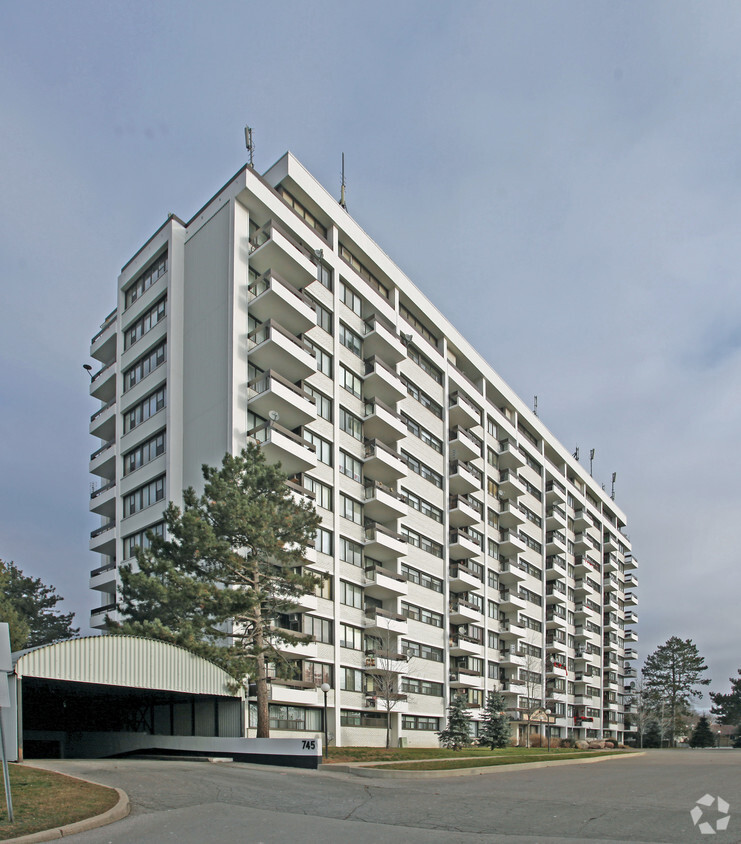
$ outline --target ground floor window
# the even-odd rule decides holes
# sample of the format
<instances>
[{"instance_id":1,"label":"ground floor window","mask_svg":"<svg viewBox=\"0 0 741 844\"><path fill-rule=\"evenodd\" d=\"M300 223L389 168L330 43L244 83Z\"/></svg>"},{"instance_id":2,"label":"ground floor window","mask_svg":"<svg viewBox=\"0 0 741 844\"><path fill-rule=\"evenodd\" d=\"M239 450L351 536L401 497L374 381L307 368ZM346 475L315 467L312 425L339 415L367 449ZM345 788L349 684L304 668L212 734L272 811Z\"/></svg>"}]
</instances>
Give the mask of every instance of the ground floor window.
<instances>
[{"instance_id":1,"label":"ground floor window","mask_svg":"<svg viewBox=\"0 0 741 844\"><path fill-rule=\"evenodd\" d=\"M322 731L322 710L309 708L274 704L269 705L270 729L281 730ZM255 703L249 703L249 721L250 727L257 728L257 708Z\"/></svg>"},{"instance_id":2,"label":"ground floor window","mask_svg":"<svg viewBox=\"0 0 741 844\"><path fill-rule=\"evenodd\" d=\"M340 720L341 726L358 727L386 728L386 713L369 713L353 710L341 709L340 716Z\"/></svg>"},{"instance_id":3,"label":"ground floor window","mask_svg":"<svg viewBox=\"0 0 741 844\"><path fill-rule=\"evenodd\" d=\"M440 719L435 717L424 716L402 715L402 730L409 730L439 731L440 727Z\"/></svg>"}]
</instances>

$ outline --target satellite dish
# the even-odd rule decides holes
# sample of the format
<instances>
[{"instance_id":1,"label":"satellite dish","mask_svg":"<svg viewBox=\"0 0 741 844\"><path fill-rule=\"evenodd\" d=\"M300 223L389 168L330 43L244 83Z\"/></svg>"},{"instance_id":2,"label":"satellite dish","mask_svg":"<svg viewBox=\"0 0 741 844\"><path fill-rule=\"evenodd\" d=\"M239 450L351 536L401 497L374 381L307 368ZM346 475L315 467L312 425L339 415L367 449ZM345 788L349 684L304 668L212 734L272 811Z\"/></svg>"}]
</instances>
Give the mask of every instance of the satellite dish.
<instances>
[{"instance_id":1,"label":"satellite dish","mask_svg":"<svg viewBox=\"0 0 741 844\"><path fill-rule=\"evenodd\" d=\"M274 410L270 410L268 415L270 420L273 422L278 422L280 418L280 416L278 412Z\"/></svg>"}]
</instances>

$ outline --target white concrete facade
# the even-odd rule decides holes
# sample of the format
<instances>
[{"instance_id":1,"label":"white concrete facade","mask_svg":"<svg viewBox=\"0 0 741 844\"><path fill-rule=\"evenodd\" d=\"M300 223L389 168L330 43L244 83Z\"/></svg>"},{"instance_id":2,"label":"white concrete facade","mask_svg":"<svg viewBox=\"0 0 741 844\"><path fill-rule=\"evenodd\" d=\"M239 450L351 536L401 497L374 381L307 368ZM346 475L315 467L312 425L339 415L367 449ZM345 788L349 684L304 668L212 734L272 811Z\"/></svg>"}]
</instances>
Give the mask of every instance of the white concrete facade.
<instances>
[{"instance_id":1,"label":"white concrete facade","mask_svg":"<svg viewBox=\"0 0 741 844\"><path fill-rule=\"evenodd\" d=\"M245 167L187 223L172 216L124 267L117 283L117 306L92 342L91 355L102 364L90 387L102 404L91 420L91 433L100 440L89 466L98 481L90 506L102 518L89 547L102 556L89 584L101 597L90 623L115 610L117 569L148 529L161 524L163 507L189 485L200 486L202 463L214 464L252 438L293 477L294 494L314 499L323 522L311 567L331 574L331 590L304 600L298 613L279 622L314 637L289 651L297 666L295 683L271 683L275 735L317 733L323 701L315 686L329 680L330 733L338 744L381 744L385 739L385 700L378 692L377 672L399 674L391 715L393 741L434 745L451 693L463 692L477 717L488 689L501 689L523 733L527 711L549 707L555 716L553 735L623 739L624 687L631 681L625 633L634 643L636 563L625 531L626 517L615 503L498 375L289 152L262 176Z\"/></svg>"}]
</instances>

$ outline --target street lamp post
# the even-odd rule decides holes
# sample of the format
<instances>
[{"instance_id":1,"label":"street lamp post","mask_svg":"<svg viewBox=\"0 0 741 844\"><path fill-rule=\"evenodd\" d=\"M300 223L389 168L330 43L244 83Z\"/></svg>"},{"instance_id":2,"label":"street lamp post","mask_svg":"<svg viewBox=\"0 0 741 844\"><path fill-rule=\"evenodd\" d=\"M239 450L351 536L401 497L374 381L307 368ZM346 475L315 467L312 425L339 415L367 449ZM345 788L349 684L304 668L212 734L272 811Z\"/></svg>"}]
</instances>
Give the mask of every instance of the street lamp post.
<instances>
[{"instance_id":1,"label":"street lamp post","mask_svg":"<svg viewBox=\"0 0 741 844\"><path fill-rule=\"evenodd\" d=\"M719 728L717 731L718 742L717 743L718 750L720 748L721 738L721 734L722 732Z\"/></svg>"},{"instance_id":2,"label":"street lamp post","mask_svg":"<svg viewBox=\"0 0 741 844\"><path fill-rule=\"evenodd\" d=\"M327 697L329 690L330 692L331 686L326 682L321 684L320 688L324 695L324 746L323 755L326 760L328 757L328 720Z\"/></svg>"},{"instance_id":3,"label":"street lamp post","mask_svg":"<svg viewBox=\"0 0 741 844\"><path fill-rule=\"evenodd\" d=\"M547 720L546 727L548 747L548 752L552 751L551 750L550 742L551 716L551 712L550 708L545 710L547 716Z\"/></svg>"}]
</instances>

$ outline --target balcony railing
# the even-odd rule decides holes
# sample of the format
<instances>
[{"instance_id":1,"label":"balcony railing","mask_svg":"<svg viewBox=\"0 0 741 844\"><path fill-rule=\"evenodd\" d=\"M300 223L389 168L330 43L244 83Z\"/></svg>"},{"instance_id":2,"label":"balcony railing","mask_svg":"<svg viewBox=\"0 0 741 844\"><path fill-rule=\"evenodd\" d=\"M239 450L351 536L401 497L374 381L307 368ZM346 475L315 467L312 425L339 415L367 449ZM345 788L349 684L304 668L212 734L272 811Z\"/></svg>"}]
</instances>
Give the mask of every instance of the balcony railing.
<instances>
[{"instance_id":1,"label":"balcony railing","mask_svg":"<svg viewBox=\"0 0 741 844\"><path fill-rule=\"evenodd\" d=\"M272 230L277 231L290 241L294 247L312 262L316 262L316 258L309 249L302 245L298 239L284 227L279 223L273 220L270 220L265 224L252 235L249 240L251 249L249 251L254 251L272 239Z\"/></svg>"},{"instance_id":2,"label":"balcony railing","mask_svg":"<svg viewBox=\"0 0 741 844\"><path fill-rule=\"evenodd\" d=\"M99 331L94 336L91 341L91 345L94 345L95 343L110 326L115 322L117 315L117 309L114 309L106 318Z\"/></svg>"},{"instance_id":3,"label":"balcony railing","mask_svg":"<svg viewBox=\"0 0 741 844\"><path fill-rule=\"evenodd\" d=\"M270 289L276 284L288 293L294 296L301 302L314 309L314 302L308 297L272 270L268 270L249 285L247 289L248 293L248 300L250 301Z\"/></svg>"},{"instance_id":4,"label":"balcony railing","mask_svg":"<svg viewBox=\"0 0 741 844\"><path fill-rule=\"evenodd\" d=\"M116 569L117 565L115 561L113 561L99 567L90 571L90 577L94 577L96 576Z\"/></svg>"},{"instance_id":5,"label":"balcony railing","mask_svg":"<svg viewBox=\"0 0 741 844\"><path fill-rule=\"evenodd\" d=\"M91 490L90 496L91 500L94 499L105 492L111 489L115 488L116 484L115 480L108 483L95 489Z\"/></svg>"},{"instance_id":6,"label":"balcony railing","mask_svg":"<svg viewBox=\"0 0 741 844\"><path fill-rule=\"evenodd\" d=\"M110 400L93 414L91 416L90 421L93 422L106 411L116 403L116 397Z\"/></svg>"},{"instance_id":7,"label":"balcony railing","mask_svg":"<svg viewBox=\"0 0 741 844\"><path fill-rule=\"evenodd\" d=\"M90 455L90 459L91 461L98 457L101 454L115 445L115 439L110 441L106 442Z\"/></svg>"},{"instance_id":8,"label":"balcony railing","mask_svg":"<svg viewBox=\"0 0 741 844\"><path fill-rule=\"evenodd\" d=\"M271 338L273 332L280 334L286 338L300 349L314 356L313 348L292 334L275 321L270 319L253 329L248 335L248 344L250 351L254 348L267 340Z\"/></svg>"},{"instance_id":9,"label":"balcony railing","mask_svg":"<svg viewBox=\"0 0 741 844\"><path fill-rule=\"evenodd\" d=\"M94 530L90 534L90 538L93 539L114 528L116 524L115 520L112 520Z\"/></svg>"},{"instance_id":10,"label":"balcony railing","mask_svg":"<svg viewBox=\"0 0 741 844\"><path fill-rule=\"evenodd\" d=\"M114 602L100 607L94 608L91 612L91 616L111 612L117 610L117 604Z\"/></svg>"}]
</instances>

